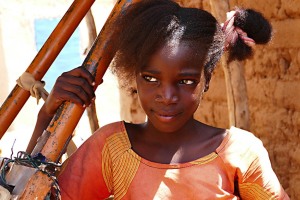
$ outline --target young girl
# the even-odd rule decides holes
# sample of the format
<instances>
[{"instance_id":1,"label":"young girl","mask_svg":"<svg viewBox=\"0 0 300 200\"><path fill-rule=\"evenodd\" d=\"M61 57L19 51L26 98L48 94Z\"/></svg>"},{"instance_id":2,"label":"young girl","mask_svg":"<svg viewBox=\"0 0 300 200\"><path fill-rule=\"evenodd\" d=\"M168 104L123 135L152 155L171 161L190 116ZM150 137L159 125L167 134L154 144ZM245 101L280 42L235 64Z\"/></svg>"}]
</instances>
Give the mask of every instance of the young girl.
<instances>
[{"instance_id":1,"label":"young girl","mask_svg":"<svg viewBox=\"0 0 300 200\"><path fill-rule=\"evenodd\" d=\"M244 59L251 55L251 45L269 42L271 35L271 26L260 14L252 10L238 9L230 14L229 18L222 28L211 14L203 10L192 8L184 8L169 0L144 0L139 3L133 4L119 17L112 31L116 31L120 36L116 43L118 51L114 61L113 71L125 82L134 79L136 83L136 89L142 107L147 115L147 122L140 124L130 124L122 121L104 126L97 131L67 160L58 178L63 200L72 199L104 199L112 195L117 199L181 199L289 199L272 169L268 154L261 141L252 134L237 128L223 129L210 126L195 120L193 116L201 100L203 93L207 91L213 70L224 49L229 51L229 59ZM59 77L49 97L41 110L35 132L42 132L61 103L66 100L83 105L89 105L94 98L93 87L93 78L84 68L77 68Z\"/></svg>"}]
</instances>

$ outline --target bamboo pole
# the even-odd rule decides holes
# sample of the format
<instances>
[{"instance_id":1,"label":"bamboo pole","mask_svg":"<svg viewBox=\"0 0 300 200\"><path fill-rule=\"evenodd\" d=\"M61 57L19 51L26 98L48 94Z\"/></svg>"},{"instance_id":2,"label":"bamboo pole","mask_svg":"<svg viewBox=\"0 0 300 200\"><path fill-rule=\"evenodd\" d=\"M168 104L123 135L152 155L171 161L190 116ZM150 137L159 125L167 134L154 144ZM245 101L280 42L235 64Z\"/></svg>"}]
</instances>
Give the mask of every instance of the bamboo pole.
<instances>
[{"instance_id":1,"label":"bamboo pole","mask_svg":"<svg viewBox=\"0 0 300 200\"><path fill-rule=\"evenodd\" d=\"M43 147L42 146L41 152L49 161L58 162L69 142L73 131L85 109L78 105L66 101L58 110L46 130L51 134ZM133 1L129 0L119 0L116 4L91 49L83 63L84 67L95 76L96 85L94 89L95 91L96 89L115 54L115 50L110 42L113 38L111 31L107 29L108 24L114 20L117 14L121 12L125 7ZM41 192L40 183L45 185L50 181L47 175L39 173L35 173L29 180L23 192L20 196L20 199L44 199L45 195L50 189L52 187L43 187Z\"/></svg>"},{"instance_id":2,"label":"bamboo pole","mask_svg":"<svg viewBox=\"0 0 300 200\"><path fill-rule=\"evenodd\" d=\"M229 123L230 126L234 126L248 130L250 129L250 125L248 103L247 90L245 77L244 72L244 67L243 62L235 61L227 62L227 55L225 54L221 59L221 63L225 77L227 98L228 109ZM229 4L228 0L223 1L215 0L210 0L211 8L212 8L212 12L219 21L226 21L226 13L230 11L229 8Z\"/></svg>"},{"instance_id":3,"label":"bamboo pole","mask_svg":"<svg viewBox=\"0 0 300 200\"><path fill-rule=\"evenodd\" d=\"M45 43L32 62L26 70L26 71L33 75L36 80L41 80L59 53L83 18L88 11L95 0L75 0L70 7L49 37ZM3 104L0 109L0 140L4 134L26 102L30 96L29 92L16 85L11 92Z\"/></svg>"}]
</instances>

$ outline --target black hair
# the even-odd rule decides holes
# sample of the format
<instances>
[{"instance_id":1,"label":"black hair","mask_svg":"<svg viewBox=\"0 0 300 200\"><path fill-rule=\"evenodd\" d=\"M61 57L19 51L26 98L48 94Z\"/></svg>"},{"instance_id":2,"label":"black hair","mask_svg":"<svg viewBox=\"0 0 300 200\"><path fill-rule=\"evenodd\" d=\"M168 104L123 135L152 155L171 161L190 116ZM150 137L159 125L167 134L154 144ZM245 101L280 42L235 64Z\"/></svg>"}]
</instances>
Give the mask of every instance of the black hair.
<instances>
[{"instance_id":1,"label":"black hair","mask_svg":"<svg viewBox=\"0 0 300 200\"><path fill-rule=\"evenodd\" d=\"M239 28L246 32L248 37L254 40L256 44L265 44L269 42L272 36L272 27L270 23L266 20L262 14L252 9L245 9L237 8L236 11L237 11L236 16L234 22L234 26ZM228 50L229 54L228 61L231 61L236 59L239 60L243 60L247 58L251 58L252 54L253 56L253 51L251 47L244 43L242 39L239 37L235 44L231 45Z\"/></svg>"},{"instance_id":2,"label":"black hair","mask_svg":"<svg viewBox=\"0 0 300 200\"><path fill-rule=\"evenodd\" d=\"M112 29L117 35L114 46L118 49L111 69L116 74L123 83L129 83L135 77L135 73L138 68L145 65L153 54L180 33L180 41L188 42L190 46L194 49L195 55L200 57L200 59L203 63L198 64L204 68L204 73L206 81L206 86L208 89L208 84L211 78L212 73L224 50L225 36L220 25L215 18L209 12L195 8L185 8L170 0L144 0L137 3L132 4L122 13L118 17L115 23L113 24ZM253 38L257 43L265 41L260 37L256 38L257 32L257 28L256 24L251 22L262 15L255 16L252 20L248 20L248 16L252 15L252 10L245 13L241 11L237 18L236 24L248 33L248 25L252 26L249 30L248 36ZM240 59L238 50L240 40L237 44L230 47L229 50L236 53L230 53L230 59ZM260 34L264 35L263 30ZM243 59L247 57L243 56Z\"/></svg>"}]
</instances>

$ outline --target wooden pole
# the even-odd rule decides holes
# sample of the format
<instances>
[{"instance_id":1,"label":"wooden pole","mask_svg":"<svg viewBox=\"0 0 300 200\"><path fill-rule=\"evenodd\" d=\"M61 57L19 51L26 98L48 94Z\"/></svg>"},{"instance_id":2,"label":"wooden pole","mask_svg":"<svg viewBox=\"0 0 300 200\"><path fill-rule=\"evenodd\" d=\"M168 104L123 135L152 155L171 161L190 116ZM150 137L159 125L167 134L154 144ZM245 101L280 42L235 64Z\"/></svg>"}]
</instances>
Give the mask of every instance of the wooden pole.
<instances>
[{"instance_id":1,"label":"wooden pole","mask_svg":"<svg viewBox=\"0 0 300 200\"><path fill-rule=\"evenodd\" d=\"M89 50L92 46L97 36L96 27L94 19L91 8L85 17L88 31L88 45L87 50ZM99 127L98 116L97 118L96 104L94 100L88 108L87 106L87 113L91 130L92 135Z\"/></svg>"},{"instance_id":2,"label":"wooden pole","mask_svg":"<svg viewBox=\"0 0 300 200\"><path fill-rule=\"evenodd\" d=\"M72 133L84 111L83 107L66 101L59 109L48 126L47 130L50 134L48 139L41 149L41 153L50 161L57 162L65 151L69 141L72 136ZM115 50L112 45L111 41L113 40L112 31L107 29L107 27L126 6L132 2L131 0L119 0L116 4L91 49L83 63L84 67L95 76L96 85L94 89L95 91L96 89L115 54ZM45 195L50 189L49 178L47 175L35 172L29 180L23 192L20 196L20 199L44 199ZM48 187L39 187L41 184L48 185Z\"/></svg>"},{"instance_id":3,"label":"wooden pole","mask_svg":"<svg viewBox=\"0 0 300 200\"><path fill-rule=\"evenodd\" d=\"M228 111L229 119L229 125L234 126L248 130L250 129L250 125L248 103L247 90L245 77L244 72L244 67L243 62L235 61L227 62L227 55L225 54L221 59L221 63L223 70L225 78L227 95ZM211 8L212 8L212 12L218 20L224 22L226 19L226 13L230 11L229 8L229 4L228 0L221 1L217 0L210 0Z\"/></svg>"},{"instance_id":4,"label":"wooden pole","mask_svg":"<svg viewBox=\"0 0 300 200\"><path fill-rule=\"evenodd\" d=\"M58 24L34 59L27 69L26 72L30 73L34 76L36 80L41 80L57 56L72 34L88 11L95 0L75 0L70 7L66 13ZM13 121L28 99L30 95L29 92L16 85L11 92L3 104L0 109L0 140L4 134Z\"/></svg>"},{"instance_id":5,"label":"wooden pole","mask_svg":"<svg viewBox=\"0 0 300 200\"><path fill-rule=\"evenodd\" d=\"M226 82L227 94L228 108L229 112L230 126L235 126L246 130L250 130L249 110L248 105L248 98L247 93L246 82L244 72L244 66L242 62L238 61L233 61L222 64L225 76Z\"/></svg>"},{"instance_id":6,"label":"wooden pole","mask_svg":"<svg viewBox=\"0 0 300 200\"><path fill-rule=\"evenodd\" d=\"M87 46L84 51L84 55L86 56L93 44L97 37L96 27L94 19L91 8L86 15L85 18L86 23L88 32L88 42ZM91 132L92 135L99 127L98 117L97 116L96 105L95 101L93 101L90 106L86 108L86 110L89 121ZM74 153L77 149L77 147L74 142L75 141L71 140L67 148L67 152L66 153L68 157Z\"/></svg>"}]
</instances>

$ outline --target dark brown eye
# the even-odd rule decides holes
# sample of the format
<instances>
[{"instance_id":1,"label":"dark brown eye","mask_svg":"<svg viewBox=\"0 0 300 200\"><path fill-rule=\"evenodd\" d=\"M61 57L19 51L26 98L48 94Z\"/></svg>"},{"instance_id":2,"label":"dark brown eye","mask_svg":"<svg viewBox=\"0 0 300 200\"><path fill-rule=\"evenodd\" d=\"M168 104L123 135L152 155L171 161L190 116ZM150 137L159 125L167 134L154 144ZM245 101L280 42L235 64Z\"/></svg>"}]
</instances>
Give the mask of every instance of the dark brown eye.
<instances>
[{"instance_id":1,"label":"dark brown eye","mask_svg":"<svg viewBox=\"0 0 300 200\"><path fill-rule=\"evenodd\" d=\"M151 76L146 75L142 77L144 78L144 79L149 82L155 82L158 80L156 78Z\"/></svg>"},{"instance_id":2,"label":"dark brown eye","mask_svg":"<svg viewBox=\"0 0 300 200\"><path fill-rule=\"evenodd\" d=\"M179 82L181 84L190 85L195 83L195 81L193 80L188 79L184 79Z\"/></svg>"}]
</instances>

